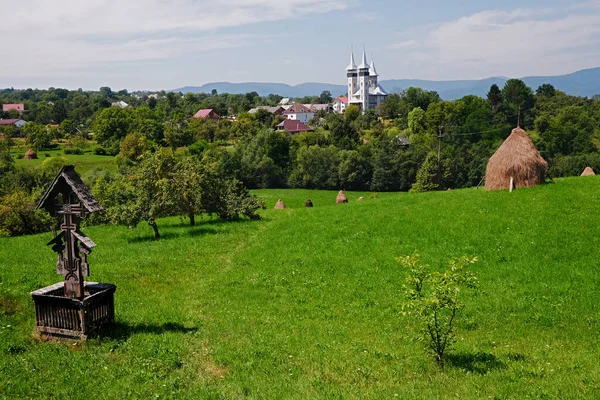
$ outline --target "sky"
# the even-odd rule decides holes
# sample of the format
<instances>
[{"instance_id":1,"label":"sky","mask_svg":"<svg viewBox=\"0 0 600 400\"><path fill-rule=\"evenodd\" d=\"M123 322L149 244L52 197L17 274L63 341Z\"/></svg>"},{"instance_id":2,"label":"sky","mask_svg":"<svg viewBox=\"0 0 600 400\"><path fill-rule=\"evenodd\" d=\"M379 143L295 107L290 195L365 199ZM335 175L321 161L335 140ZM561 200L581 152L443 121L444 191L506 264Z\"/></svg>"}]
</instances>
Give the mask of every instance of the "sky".
<instances>
[{"instance_id":1,"label":"sky","mask_svg":"<svg viewBox=\"0 0 600 400\"><path fill-rule=\"evenodd\" d=\"M515 77L557 75L600 66L600 0L505 0L501 1L475 0L169 0L0 0L4 17L0 26L3 48L0 58L0 87L31 88L55 87L93 89L108 85L114 90L165 90L214 82L278 82L292 84L307 82L345 83L345 70L352 47L358 61L364 47L369 58L374 58L381 79L419 79L438 80L479 79L495 76Z\"/></svg>"}]
</instances>

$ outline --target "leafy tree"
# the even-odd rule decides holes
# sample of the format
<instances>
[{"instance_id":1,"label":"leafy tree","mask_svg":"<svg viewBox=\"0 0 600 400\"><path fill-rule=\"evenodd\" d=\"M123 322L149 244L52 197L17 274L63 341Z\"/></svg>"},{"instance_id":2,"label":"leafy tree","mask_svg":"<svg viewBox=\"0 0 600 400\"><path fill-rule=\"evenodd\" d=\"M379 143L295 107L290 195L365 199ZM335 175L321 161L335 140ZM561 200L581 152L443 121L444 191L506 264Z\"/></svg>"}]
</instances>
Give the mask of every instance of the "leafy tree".
<instances>
[{"instance_id":1,"label":"leafy tree","mask_svg":"<svg viewBox=\"0 0 600 400\"><path fill-rule=\"evenodd\" d=\"M121 142L120 145L120 151L119 155L130 160L135 161L144 154L147 149L147 143L146 139L142 136L136 133L127 135Z\"/></svg>"},{"instance_id":2,"label":"leafy tree","mask_svg":"<svg viewBox=\"0 0 600 400\"><path fill-rule=\"evenodd\" d=\"M535 106L535 99L532 90L522 81L518 79L509 79L506 83L502 90L502 94L509 113L509 121L513 125L530 126L534 122L530 119L530 115L529 111Z\"/></svg>"},{"instance_id":3,"label":"leafy tree","mask_svg":"<svg viewBox=\"0 0 600 400\"><path fill-rule=\"evenodd\" d=\"M464 257L451 260L444 272L430 271L429 266L421 264L419 254L397 259L408 272L404 288L406 292L406 302L403 307L403 314L410 316L417 322L420 333L419 339L424 343L425 349L433 354L438 365L444 369L447 352L454 342L456 321L460 310L464 308L460 295L464 288L476 289L478 281L475 275L466 268L477 261L476 257Z\"/></svg>"},{"instance_id":4,"label":"leafy tree","mask_svg":"<svg viewBox=\"0 0 600 400\"><path fill-rule=\"evenodd\" d=\"M427 156L417 173L416 181L411 190L413 192L419 193L420 192L434 191L439 189L441 180L440 167L438 161L437 154L431 151Z\"/></svg>"},{"instance_id":5,"label":"leafy tree","mask_svg":"<svg viewBox=\"0 0 600 400\"><path fill-rule=\"evenodd\" d=\"M255 120L261 125L265 128L266 128L270 127L274 119L274 115L272 113L267 110L263 109L259 109L255 114Z\"/></svg>"},{"instance_id":6,"label":"leafy tree","mask_svg":"<svg viewBox=\"0 0 600 400\"><path fill-rule=\"evenodd\" d=\"M114 147L118 148L119 142L130 132L131 126L131 118L130 113L127 109L123 109L119 107L109 107L99 112L94 121L93 129L95 134L95 138L102 147Z\"/></svg>"},{"instance_id":7,"label":"leafy tree","mask_svg":"<svg viewBox=\"0 0 600 400\"><path fill-rule=\"evenodd\" d=\"M10 149L5 139L0 142L0 177L7 172L14 170L14 161L10 153Z\"/></svg>"},{"instance_id":8,"label":"leafy tree","mask_svg":"<svg viewBox=\"0 0 600 400\"><path fill-rule=\"evenodd\" d=\"M49 148L52 138L52 134L41 126L33 122L28 122L21 128L27 139L27 143L32 147L37 150L41 150Z\"/></svg>"},{"instance_id":9,"label":"leafy tree","mask_svg":"<svg viewBox=\"0 0 600 400\"><path fill-rule=\"evenodd\" d=\"M296 154L295 166L290 176L290 182L293 186L311 189L333 189L338 187L337 183L338 169L338 149L332 145L327 147L313 146L299 148Z\"/></svg>"},{"instance_id":10,"label":"leafy tree","mask_svg":"<svg viewBox=\"0 0 600 400\"><path fill-rule=\"evenodd\" d=\"M318 99L318 104L328 104L332 102L333 100L333 98L331 92L326 90L321 93Z\"/></svg>"},{"instance_id":11,"label":"leafy tree","mask_svg":"<svg viewBox=\"0 0 600 400\"><path fill-rule=\"evenodd\" d=\"M556 90L553 85L549 84L541 84L536 91L536 96L552 97L556 95Z\"/></svg>"},{"instance_id":12,"label":"leafy tree","mask_svg":"<svg viewBox=\"0 0 600 400\"><path fill-rule=\"evenodd\" d=\"M372 167L367 157L355 150L343 150L339 152L339 159L338 174L340 186L347 190L368 190L372 174Z\"/></svg>"},{"instance_id":13,"label":"leafy tree","mask_svg":"<svg viewBox=\"0 0 600 400\"><path fill-rule=\"evenodd\" d=\"M339 149L348 150L354 149L359 145L360 136L358 132L350 122L352 119L347 117L354 115L351 107L348 107L345 112L348 112L349 108L351 110L349 114L343 116L336 114L330 114L327 118L327 122L334 143Z\"/></svg>"},{"instance_id":14,"label":"leafy tree","mask_svg":"<svg viewBox=\"0 0 600 400\"><path fill-rule=\"evenodd\" d=\"M494 85L491 85L490 89L487 95L487 99L494 113L495 113L499 110L503 103L504 99L502 92L496 84L492 84Z\"/></svg>"},{"instance_id":15,"label":"leafy tree","mask_svg":"<svg viewBox=\"0 0 600 400\"><path fill-rule=\"evenodd\" d=\"M63 136L67 137L73 135L77 132L77 129L75 123L70 119L64 119L60 124L60 130L63 134Z\"/></svg>"},{"instance_id":16,"label":"leafy tree","mask_svg":"<svg viewBox=\"0 0 600 400\"><path fill-rule=\"evenodd\" d=\"M48 214L36 209L36 195L28 193L21 188L15 190L0 196L0 236L13 236L33 234L44 231L48 231L53 222L52 218L50 218Z\"/></svg>"},{"instance_id":17,"label":"leafy tree","mask_svg":"<svg viewBox=\"0 0 600 400\"><path fill-rule=\"evenodd\" d=\"M344 115L345 119L349 122L354 122L360 115L361 114L360 109L357 105L351 104L344 111Z\"/></svg>"}]
</instances>

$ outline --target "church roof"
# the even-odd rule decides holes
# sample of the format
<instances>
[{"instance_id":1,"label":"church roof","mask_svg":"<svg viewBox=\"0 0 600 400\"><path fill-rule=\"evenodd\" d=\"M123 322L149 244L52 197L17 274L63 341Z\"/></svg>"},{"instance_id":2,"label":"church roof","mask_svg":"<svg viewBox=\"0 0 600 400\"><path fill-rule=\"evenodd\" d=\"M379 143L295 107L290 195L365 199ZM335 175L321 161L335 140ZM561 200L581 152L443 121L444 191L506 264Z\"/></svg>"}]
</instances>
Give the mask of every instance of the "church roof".
<instances>
[{"instance_id":1,"label":"church roof","mask_svg":"<svg viewBox=\"0 0 600 400\"><path fill-rule=\"evenodd\" d=\"M377 87L369 89L369 94L372 95L378 95L387 96L388 94L379 84Z\"/></svg>"},{"instance_id":2,"label":"church roof","mask_svg":"<svg viewBox=\"0 0 600 400\"><path fill-rule=\"evenodd\" d=\"M349 66L345 69L348 71L355 70L357 67L354 58L353 50L351 53L351 57Z\"/></svg>"},{"instance_id":3,"label":"church roof","mask_svg":"<svg viewBox=\"0 0 600 400\"><path fill-rule=\"evenodd\" d=\"M374 60L371 61L370 70L370 76L378 76L375 65Z\"/></svg>"},{"instance_id":4,"label":"church roof","mask_svg":"<svg viewBox=\"0 0 600 400\"><path fill-rule=\"evenodd\" d=\"M368 69L370 68L368 62L367 63L366 51L367 50L363 49L362 59L361 64L357 67L360 69Z\"/></svg>"}]
</instances>

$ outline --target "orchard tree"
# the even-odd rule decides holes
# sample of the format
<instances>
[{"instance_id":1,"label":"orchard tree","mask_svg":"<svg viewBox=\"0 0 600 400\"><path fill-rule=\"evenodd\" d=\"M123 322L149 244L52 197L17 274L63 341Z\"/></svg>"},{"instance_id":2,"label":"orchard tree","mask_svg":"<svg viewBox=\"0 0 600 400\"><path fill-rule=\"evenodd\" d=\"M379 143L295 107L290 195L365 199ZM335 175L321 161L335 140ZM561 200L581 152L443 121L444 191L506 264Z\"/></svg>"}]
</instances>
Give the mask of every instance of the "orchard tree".
<instances>
[{"instance_id":1,"label":"orchard tree","mask_svg":"<svg viewBox=\"0 0 600 400\"><path fill-rule=\"evenodd\" d=\"M109 147L118 148L119 142L130 132L131 126L131 118L130 113L127 109L123 109L119 107L109 107L98 113L94 121L93 128L95 134L95 138L99 144L105 147Z\"/></svg>"}]
</instances>

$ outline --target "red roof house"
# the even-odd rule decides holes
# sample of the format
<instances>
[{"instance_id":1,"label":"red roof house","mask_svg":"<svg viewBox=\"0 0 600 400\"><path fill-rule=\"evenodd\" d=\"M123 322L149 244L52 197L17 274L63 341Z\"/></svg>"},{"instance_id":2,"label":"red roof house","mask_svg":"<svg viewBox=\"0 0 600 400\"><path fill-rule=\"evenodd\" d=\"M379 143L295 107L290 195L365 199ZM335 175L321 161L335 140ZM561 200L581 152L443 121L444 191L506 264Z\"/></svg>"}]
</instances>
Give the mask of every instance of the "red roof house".
<instances>
[{"instance_id":1,"label":"red roof house","mask_svg":"<svg viewBox=\"0 0 600 400\"><path fill-rule=\"evenodd\" d=\"M20 112L24 112L24 104L3 104L3 112L6 112L10 110L15 110Z\"/></svg>"},{"instance_id":2,"label":"red roof house","mask_svg":"<svg viewBox=\"0 0 600 400\"><path fill-rule=\"evenodd\" d=\"M201 109L192 117L195 118L200 118L210 120L219 120L222 118L213 110L215 109Z\"/></svg>"},{"instance_id":3,"label":"red roof house","mask_svg":"<svg viewBox=\"0 0 600 400\"><path fill-rule=\"evenodd\" d=\"M291 133L296 133L309 131L313 131L313 129L309 127L300 121L298 120L294 120L286 119L278 125L277 124L277 129L280 130L284 130Z\"/></svg>"}]
</instances>

